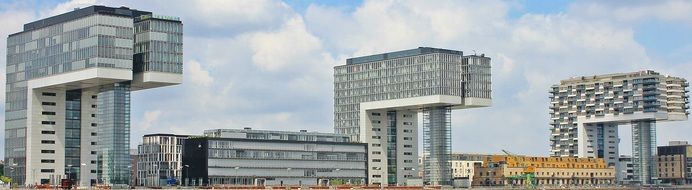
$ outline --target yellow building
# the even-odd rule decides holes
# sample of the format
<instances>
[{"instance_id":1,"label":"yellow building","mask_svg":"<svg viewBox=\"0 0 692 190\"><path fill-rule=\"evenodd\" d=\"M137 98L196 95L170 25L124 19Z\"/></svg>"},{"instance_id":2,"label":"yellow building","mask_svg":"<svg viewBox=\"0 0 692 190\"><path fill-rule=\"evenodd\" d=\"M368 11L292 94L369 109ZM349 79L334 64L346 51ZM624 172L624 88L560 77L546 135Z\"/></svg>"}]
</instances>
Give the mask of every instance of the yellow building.
<instances>
[{"instance_id":1,"label":"yellow building","mask_svg":"<svg viewBox=\"0 0 692 190\"><path fill-rule=\"evenodd\" d=\"M607 166L604 160L599 158L582 158L560 157L538 157L493 155L489 157L481 164L476 164L472 185L475 186L502 186L521 185L525 184L525 180L521 179L513 179L510 177L532 172L535 174L537 185L542 186L564 186L575 185L579 186L588 185L602 185L613 184L615 181L615 169Z\"/></svg>"}]
</instances>

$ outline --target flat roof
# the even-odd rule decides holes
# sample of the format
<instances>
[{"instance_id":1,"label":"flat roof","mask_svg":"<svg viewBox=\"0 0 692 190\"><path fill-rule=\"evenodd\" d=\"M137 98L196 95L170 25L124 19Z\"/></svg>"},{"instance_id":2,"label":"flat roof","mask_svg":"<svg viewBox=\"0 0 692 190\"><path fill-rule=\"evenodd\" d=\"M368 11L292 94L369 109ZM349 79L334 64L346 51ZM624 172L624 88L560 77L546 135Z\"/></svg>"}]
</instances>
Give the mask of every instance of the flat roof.
<instances>
[{"instance_id":1,"label":"flat roof","mask_svg":"<svg viewBox=\"0 0 692 190\"><path fill-rule=\"evenodd\" d=\"M160 136L166 136L183 137L189 137L192 135L179 135L173 134L159 133L156 133L152 134L147 134L143 135L143 137Z\"/></svg>"},{"instance_id":2,"label":"flat roof","mask_svg":"<svg viewBox=\"0 0 692 190\"><path fill-rule=\"evenodd\" d=\"M418 47L420 48L398 51L385 53L365 56L351 58L347 59L347 65L357 64L371 62L407 57L421 55L433 53L443 53L452 54L463 55L462 51L453 50L436 48L428 47Z\"/></svg>"},{"instance_id":3,"label":"flat roof","mask_svg":"<svg viewBox=\"0 0 692 190\"><path fill-rule=\"evenodd\" d=\"M185 139L185 141L199 141L218 140L233 141L256 142L267 142L290 143L299 143L306 144L304 143L323 144L346 145L356 145L365 146L367 150L367 143L353 142L345 142L323 141L308 141L292 140L288 140L266 139L257 139L239 138L235 138L215 137L201 136L199 137L193 137Z\"/></svg>"},{"instance_id":4,"label":"flat roof","mask_svg":"<svg viewBox=\"0 0 692 190\"><path fill-rule=\"evenodd\" d=\"M91 6L79 9L58 15L28 23L24 25L23 32L38 29L57 24L73 20L94 14L105 14L119 16L129 17L133 18L138 17L142 15L150 15L153 13L146 11L142 11L125 7L119 7L117 8L98 5Z\"/></svg>"}]
</instances>

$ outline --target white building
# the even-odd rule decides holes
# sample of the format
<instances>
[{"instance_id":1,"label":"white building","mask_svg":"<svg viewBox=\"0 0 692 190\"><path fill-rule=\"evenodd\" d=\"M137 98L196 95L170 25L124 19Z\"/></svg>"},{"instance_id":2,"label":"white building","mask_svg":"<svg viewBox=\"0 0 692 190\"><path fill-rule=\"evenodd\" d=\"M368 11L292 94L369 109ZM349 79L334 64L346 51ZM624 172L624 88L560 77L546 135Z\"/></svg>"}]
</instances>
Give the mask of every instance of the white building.
<instances>
[{"instance_id":1,"label":"white building","mask_svg":"<svg viewBox=\"0 0 692 190\"><path fill-rule=\"evenodd\" d=\"M657 121L681 121L687 119L688 109L687 81L681 78L663 75L653 71L642 71L638 72L576 77L561 81L552 87L550 91L551 138L551 155L561 157L604 158L609 166L617 166L619 151L618 125L631 125L633 137L633 148L634 180L646 184L653 184L652 178L656 176L656 166L654 160L656 154L655 125Z\"/></svg>"},{"instance_id":2,"label":"white building","mask_svg":"<svg viewBox=\"0 0 692 190\"><path fill-rule=\"evenodd\" d=\"M183 140L189 137L186 135L160 134L150 134L145 136L144 134L142 143L138 147L137 177L138 181L138 186L157 187L168 185L168 181L174 181L179 184L182 180L182 160Z\"/></svg>"},{"instance_id":3,"label":"white building","mask_svg":"<svg viewBox=\"0 0 692 190\"><path fill-rule=\"evenodd\" d=\"M368 143L369 184L405 185L407 179L418 177L416 173L418 154L418 113L423 112L423 126L425 169L424 181L428 184L439 185L451 185L452 176L451 165L451 110L491 106L490 73L490 57L472 55L466 56L460 51L422 47L415 49L347 59L347 64L334 67L334 91L335 133L350 135L353 140Z\"/></svg>"},{"instance_id":4,"label":"white building","mask_svg":"<svg viewBox=\"0 0 692 190\"><path fill-rule=\"evenodd\" d=\"M45 184L57 184L62 179L68 179L81 186L104 184L115 186L125 186L129 184L130 172L129 138L130 130L130 91L178 84L182 83L182 23L178 18L154 16L151 12L134 10L126 7L115 8L100 6L91 6L25 24L23 31L10 35L7 40L5 131L5 160L16 167L4 171L16 183L24 185Z\"/></svg>"}]
</instances>

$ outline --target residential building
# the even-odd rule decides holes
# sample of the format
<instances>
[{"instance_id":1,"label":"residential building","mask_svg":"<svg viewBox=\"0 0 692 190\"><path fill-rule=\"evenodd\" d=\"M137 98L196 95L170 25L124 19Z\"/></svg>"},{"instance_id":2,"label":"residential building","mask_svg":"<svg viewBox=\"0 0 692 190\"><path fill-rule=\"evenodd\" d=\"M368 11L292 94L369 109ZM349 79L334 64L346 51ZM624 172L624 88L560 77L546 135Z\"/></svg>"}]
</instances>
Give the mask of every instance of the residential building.
<instances>
[{"instance_id":1,"label":"residential building","mask_svg":"<svg viewBox=\"0 0 692 190\"><path fill-rule=\"evenodd\" d=\"M634 175L634 182L644 184L652 184L657 172L655 160L656 150L656 122L687 120L689 112L687 89L689 85L685 79L661 74L650 70L636 72L609 74L603 75L575 77L560 81L558 85L553 85L550 91L550 100L551 156L562 157L601 158L605 159L608 166L616 166L619 154L619 144L618 125L631 125L632 139Z\"/></svg>"},{"instance_id":2,"label":"residential building","mask_svg":"<svg viewBox=\"0 0 692 190\"><path fill-rule=\"evenodd\" d=\"M369 144L368 161L369 184L404 185L407 179L416 178L416 159L418 159L418 112L423 114L423 131L424 183L434 185L452 185L451 142L451 110L491 106L490 58L483 55L465 55L460 51L423 47L415 49L407 50L347 59L346 64L334 67L334 120L336 133L349 135L352 140Z\"/></svg>"},{"instance_id":3,"label":"residential building","mask_svg":"<svg viewBox=\"0 0 692 190\"><path fill-rule=\"evenodd\" d=\"M668 146L658 146L658 178L663 183L678 185L683 185L692 184L692 145L690 145L685 141L671 141Z\"/></svg>"},{"instance_id":4,"label":"residential building","mask_svg":"<svg viewBox=\"0 0 692 190\"><path fill-rule=\"evenodd\" d=\"M182 23L178 18L158 16L151 12L119 7L91 6L25 24L22 31L8 36L7 43L5 129L5 161L14 166L11 170L5 169L6 174L16 183L26 185L56 183L63 179L69 179L82 186L105 184L115 187L127 186L130 180L130 92L134 91L178 84L182 83Z\"/></svg>"},{"instance_id":5,"label":"residential building","mask_svg":"<svg viewBox=\"0 0 692 190\"><path fill-rule=\"evenodd\" d=\"M352 143L347 135L301 131L297 132L255 130L246 128L244 129L222 129L205 131L205 137L194 137L184 140L184 148L182 160L185 167L183 171L183 184L194 186L205 185L209 186L264 185L276 186L281 185L329 185L333 180L353 184L362 184L366 183L367 157L367 146L363 143Z\"/></svg>"},{"instance_id":6,"label":"residential building","mask_svg":"<svg viewBox=\"0 0 692 190\"><path fill-rule=\"evenodd\" d=\"M189 136L185 135L163 134L149 134L143 136L142 144L138 145L137 153L138 152L137 172L135 175L138 180L137 186L158 187L168 185L169 180L178 183L182 180L182 171L183 167L182 162L183 140L188 138Z\"/></svg>"},{"instance_id":7,"label":"residential building","mask_svg":"<svg viewBox=\"0 0 692 190\"><path fill-rule=\"evenodd\" d=\"M616 173L617 183L623 185L629 185L633 184L634 176L634 167L632 161L632 157L628 155L620 155L616 167Z\"/></svg>"},{"instance_id":8,"label":"residential building","mask_svg":"<svg viewBox=\"0 0 692 190\"><path fill-rule=\"evenodd\" d=\"M538 186L573 186L596 185L609 185L615 183L615 170L613 166L608 166L603 158L583 158L561 157L539 157L517 156L494 155L489 157L481 164L476 165L473 183L473 186L522 186L527 184L526 180L514 178L516 176L533 172Z\"/></svg>"},{"instance_id":9,"label":"residential building","mask_svg":"<svg viewBox=\"0 0 692 190\"><path fill-rule=\"evenodd\" d=\"M451 155L452 161L453 179L468 179L470 184L471 180L472 181L474 173L474 165L477 163L482 164L485 159L492 155L474 154L459 153L455 153Z\"/></svg>"}]
</instances>

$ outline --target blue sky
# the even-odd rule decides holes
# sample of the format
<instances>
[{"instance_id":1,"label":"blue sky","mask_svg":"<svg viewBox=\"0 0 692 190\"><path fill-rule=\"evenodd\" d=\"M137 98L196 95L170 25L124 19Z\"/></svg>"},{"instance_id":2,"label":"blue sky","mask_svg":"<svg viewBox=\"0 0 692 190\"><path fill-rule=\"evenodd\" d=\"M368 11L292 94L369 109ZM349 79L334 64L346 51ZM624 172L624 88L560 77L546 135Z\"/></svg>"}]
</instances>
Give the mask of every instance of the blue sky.
<instances>
[{"instance_id":1,"label":"blue sky","mask_svg":"<svg viewBox=\"0 0 692 190\"><path fill-rule=\"evenodd\" d=\"M537 1L532 0L514 1L487 0L479 1L403 1L392 0L374 1L240 0L236 1L104 0L34 1L0 1L0 35L5 36L20 31L24 23L95 4L122 6L152 11L158 14L180 16L185 25L184 48L185 82L181 85L133 93L132 118L132 147L139 143L143 134L158 133L201 134L203 129L252 127L258 129L332 132L332 66L345 64L345 58L426 46L481 52L492 57L493 107L453 111L453 151L458 152L499 153L503 148L519 154L548 155L548 88L562 79L577 76L648 69L692 79L692 1L669 0L655 1ZM692 121L659 123L658 144L665 144L670 140L692 140ZM629 127L621 126L621 154L630 153ZM5 49L0 47L0 55L5 55ZM7 44L3 36L0 46Z\"/></svg>"}]
</instances>

